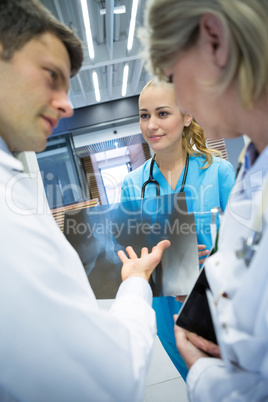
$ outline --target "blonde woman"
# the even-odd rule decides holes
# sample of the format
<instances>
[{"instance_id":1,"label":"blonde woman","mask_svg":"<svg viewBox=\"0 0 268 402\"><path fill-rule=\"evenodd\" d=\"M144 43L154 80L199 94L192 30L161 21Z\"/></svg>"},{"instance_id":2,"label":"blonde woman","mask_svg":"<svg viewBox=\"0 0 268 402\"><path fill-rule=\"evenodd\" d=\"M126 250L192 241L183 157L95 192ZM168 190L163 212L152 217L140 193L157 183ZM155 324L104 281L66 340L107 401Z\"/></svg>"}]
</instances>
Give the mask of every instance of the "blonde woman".
<instances>
[{"instance_id":1,"label":"blonde woman","mask_svg":"<svg viewBox=\"0 0 268 402\"><path fill-rule=\"evenodd\" d=\"M204 212L210 212L212 208L219 207L224 211L229 195L234 183L235 175L232 165L227 161L219 157L215 156L215 152L207 148L203 130L189 114L181 112L175 98L174 89L172 84L153 78L143 89L139 98L140 128L144 138L154 152L154 157L125 177L122 187L121 196L122 201L134 200L143 197L155 197L158 189L153 182L143 187L150 175L150 167L152 166L153 179L159 183L160 195L175 193L184 190L189 210L196 213L197 238L199 251L200 264L207 255L211 246L211 233L204 228L210 228L210 219L207 225L202 225L203 219L197 219ZM153 305L157 315L158 336L170 357L184 379L186 377L187 369L176 348L173 329L174 325L173 315L179 311L182 304L171 297L155 298Z\"/></svg>"},{"instance_id":2,"label":"blonde woman","mask_svg":"<svg viewBox=\"0 0 268 402\"><path fill-rule=\"evenodd\" d=\"M149 178L151 165L154 180L160 184L160 195L180 192L180 190L184 190L189 208L196 213L209 211L216 206L224 211L229 195L234 183L235 177L234 169L228 161L216 156L216 152L207 148L205 135L203 130L189 114L182 113L175 99L174 88L172 84L153 78L143 89L139 98L140 128L144 138L154 152L154 158L150 159L142 166L128 174L124 180L121 191L121 197L123 201L155 196L157 189L153 182L144 187L143 186ZM211 246L211 234L198 231L198 245L205 245L209 250Z\"/></svg>"},{"instance_id":3,"label":"blonde woman","mask_svg":"<svg viewBox=\"0 0 268 402\"><path fill-rule=\"evenodd\" d=\"M220 350L203 339L176 326L177 345L189 369L187 380L189 400L194 401L268 401L268 270L267 255L268 233L268 39L268 0L155 0L150 2L146 18L145 38L147 55L154 74L167 77L173 82L180 105L195 117L202 125L208 138L235 138L245 134L252 140L246 150L243 164L221 224L217 252L206 260L206 275L211 288L213 315Z\"/></svg>"}]
</instances>

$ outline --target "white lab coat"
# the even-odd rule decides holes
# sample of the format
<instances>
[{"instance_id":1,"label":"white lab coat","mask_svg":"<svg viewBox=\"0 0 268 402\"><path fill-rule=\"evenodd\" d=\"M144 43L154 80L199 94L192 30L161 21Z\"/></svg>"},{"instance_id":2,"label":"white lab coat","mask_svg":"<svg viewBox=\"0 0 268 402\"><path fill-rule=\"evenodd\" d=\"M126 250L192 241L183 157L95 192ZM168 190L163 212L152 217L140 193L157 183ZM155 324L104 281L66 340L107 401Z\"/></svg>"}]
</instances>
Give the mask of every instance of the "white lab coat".
<instances>
[{"instance_id":1,"label":"white lab coat","mask_svg":"<svg viewBox=\"0 0 268 402\"><path fill-rule=\"evenodd\" d=\"M141 278L131 278L122 283L110 311L100 310L79 258L57 226L50 212L45 210L42 199L38 199L37 187L33 180L23 173L21 163L10 155L0 137L0 212L1 216L0 249L1 260L0 281L0 392L1 400L16 400L28 402L106 401L123 402L142 401L146 374L150 360L156 330L155 315L152 307L152 294L148 283Z\"/></svg>"},{"instance_id":2,"label":"white lab coat","mask_svg":"<svg viewBox=\"0 0 268 402\"><path fill-rule=\"evenodd\" d=\"M245 175L242 169L230 197L220 229L218 251L206 261L206 271L215 304L212 303L214 322L223 359L201 358L190 369L187 379L188 393L191 401L229 401L253 402L268 400L268 265L267 258L268 236L268 204L264 205L263 210L262 238L248 267L243 259L237 257L237 253L242 249L243 239L247 239L251 234L258 210L262 202L264 186L268 176L268 146ZM222 292L226 292L229 298L221 297Z\"/></svg>"}]
</instances>

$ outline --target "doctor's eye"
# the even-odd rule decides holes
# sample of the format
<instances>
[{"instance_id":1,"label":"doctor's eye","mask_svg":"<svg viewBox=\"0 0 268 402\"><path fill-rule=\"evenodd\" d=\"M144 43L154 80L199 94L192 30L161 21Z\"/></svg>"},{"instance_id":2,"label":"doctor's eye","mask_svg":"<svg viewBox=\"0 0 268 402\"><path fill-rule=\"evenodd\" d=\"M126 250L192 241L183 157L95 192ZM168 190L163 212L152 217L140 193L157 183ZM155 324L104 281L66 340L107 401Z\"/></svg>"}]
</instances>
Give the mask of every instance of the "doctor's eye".
<instances>
[{"instance_id":1,"label":"doctor's eye","mask_svg":"<svg viewBox=\"0 0 268 402\"><path fill-rule=\"evenodd\" d=\"M49 68L47 69L46 70L53 81L56 81L58 78L58 73L55 71Z\"/></svg>"},{"instance_id":2,"label":"doctor's eye","mask_svg":"<svg viewBox=\"0 0 268 402\"><path fill-rule=\"evenodd\" d=\"M51 70L49 71L51 76L51 77L53 80L57 80L58 76L58 75L55 71Z\"/></svg>"},{"instance_id":3,"label":"doctor's eye","mask_svg":"<svg viewBox=\"0 0 268 402\"><path fill-rule=\"evenodd\" d=\"M173 83L173 75L172 74L167 77L167 82L169 83Z\"/></svg>"}]
</instances>

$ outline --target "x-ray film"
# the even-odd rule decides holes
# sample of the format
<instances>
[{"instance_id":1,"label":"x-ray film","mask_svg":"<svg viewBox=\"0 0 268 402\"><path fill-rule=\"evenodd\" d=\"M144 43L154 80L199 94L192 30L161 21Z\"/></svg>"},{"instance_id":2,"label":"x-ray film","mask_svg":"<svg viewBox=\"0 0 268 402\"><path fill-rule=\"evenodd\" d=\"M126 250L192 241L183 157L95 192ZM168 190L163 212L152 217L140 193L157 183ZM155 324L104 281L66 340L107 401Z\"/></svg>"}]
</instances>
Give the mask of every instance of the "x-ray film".
<instances>
[{"instance_id":1,"label":"x-ray film","mask_svg":"<svg viewBox=\"0 0 268 402\"><path fill-rule=\"evenodd\" d=\"M117 254L119 250L124 250L128 246L132 246L138 256L143 246L151 250L160 240L167 239L171 240L171 247L164 251L162 260L152 275L151 284L154 296L166 296L187 295L191 289L198 275L199 269L195 220L193 213L188 213L184 193L179 193L113 204L98 206L72 211L65 214L64 229L64 234L79 254L94 293L98 299L110 299L114 298L121 282L121 270L122 264Z\"/></svg>"}]
</instances>

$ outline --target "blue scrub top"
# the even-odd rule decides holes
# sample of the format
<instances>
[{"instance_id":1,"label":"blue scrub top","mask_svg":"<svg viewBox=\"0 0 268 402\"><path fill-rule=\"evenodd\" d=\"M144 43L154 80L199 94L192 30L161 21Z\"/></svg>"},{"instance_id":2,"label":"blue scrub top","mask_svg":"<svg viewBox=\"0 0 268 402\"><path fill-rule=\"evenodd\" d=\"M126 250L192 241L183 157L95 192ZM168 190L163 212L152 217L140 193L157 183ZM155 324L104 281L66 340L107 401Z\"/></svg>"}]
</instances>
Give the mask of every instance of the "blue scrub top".
<instances>
[{"instance_id":1,"label":"blue scrub top","mask_svg":"<svg viewBox=\"0 0 268 402\"><path fill-rule=\"evenodd\" d=\"M209 250L212 245L210 229L211 217L210 212L212 208L219 207L224 211L231 191L235 181L235 173L233 167L228 161L214 156L213 162L207 169L201 169L204 164L204 157L190 156L187 176L184 189L186 198L188 212L194 212L198 244L205 244ZM175 366L185 381L188 370L176 347L176 343L174 333L174 322L173 315L178 313L182 305L180 302L176 301L174 297L154 297L153 302L153 307L156 313L157 327L157 334L164 348ZM150 166L152 159L150 159L142 166L133 171L126 176L123 183L121 191L121 201L129 201L141 198L141 190L143 183L149 179ZM160 186L160 195L172 194L180 192L182 182L184 174L183 170L174 191L160 171L156 163L154 163L153 170L153 178L157 180ZM145 198L156 196L156 186L153 184L147 184L145 191Z\"/></svg>"},{"instance_id":2,"label":"blue scrub top","mask_svg":"<svg viewBox=\"0 0 268 402\"><path fill-rule=\"evenodd\" d=\"M198 244L205 244L209 250L212 245L210 229L211 217L210 212L212 208L219 207L224 211L231 191L235 181L235 173L233 167L230 162L217 157L213 157L213 162L207 169L201 169L204 165L204 158L201 156L190 156L188 170L184 190L186 197L188 212L194 212L196 227ZM127 175L124 180L121 191L121 201L127 201L141 198L141 190L143 183L149 179L150 166L152 159L145 162L146 163ZM154 163L153 170L153 178L160 184L160 195L172 194L180 192L181 187L184 174L184 168L181 174L174 191L160 171L156 163ZM156 186L151 183L146 186L144 198L156 197Z\"/></svg>"}]
</instances>

